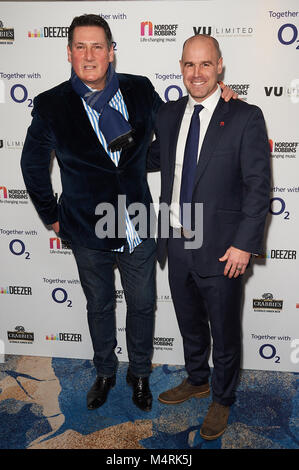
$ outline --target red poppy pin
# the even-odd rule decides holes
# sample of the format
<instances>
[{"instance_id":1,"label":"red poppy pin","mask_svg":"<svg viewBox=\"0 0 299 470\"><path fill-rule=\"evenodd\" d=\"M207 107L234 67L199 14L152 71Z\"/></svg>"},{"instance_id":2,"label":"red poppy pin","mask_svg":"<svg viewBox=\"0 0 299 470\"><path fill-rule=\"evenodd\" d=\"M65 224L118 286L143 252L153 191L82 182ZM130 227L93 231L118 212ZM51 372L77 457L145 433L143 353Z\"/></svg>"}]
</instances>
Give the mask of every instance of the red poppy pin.
<instances>
[{"instance_id":1,"label":"red poppy pin","mask_svg":"<svg viewBox=\"0 0 299 470\"><path fill-rule=\"evenodd\" d=\"M224 125L224 121L221 121L220 123L220 127L223 127Z\"/></svg>"}]
</instances>

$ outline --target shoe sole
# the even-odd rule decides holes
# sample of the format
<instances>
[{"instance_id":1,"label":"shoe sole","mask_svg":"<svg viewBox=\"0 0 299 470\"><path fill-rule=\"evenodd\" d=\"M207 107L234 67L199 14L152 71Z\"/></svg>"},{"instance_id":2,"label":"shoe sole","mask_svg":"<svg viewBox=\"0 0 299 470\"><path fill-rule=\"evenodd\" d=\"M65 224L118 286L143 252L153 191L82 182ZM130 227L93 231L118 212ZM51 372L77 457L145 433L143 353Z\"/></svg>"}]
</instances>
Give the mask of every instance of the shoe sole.
<instances>
[{"instance_id":1,"label":"shoe sole","mask_svg":"<svg viewBox=\"0 0 299 470\"><path fill-rule=\"evenodd\" d=\"M210 394L210 389L204 392L196 393L190 395L186 398L179 400L172 401L168 400L165 400L159 397L158 398L159 401L164 404L177 404L182 403L190 399L191 398L204 398L209 396Z\"/></svg>"},{"instance_id":2,"label":"shoe sole","mask_svg":"<svg viewBox=\"0 0 299 470\"><path fill-rule=\"evenodd\" d=\"M225 429L218 433L218 434L211 436L204 435L200 430L200 435L203 439L208 440L214 440L220 437L225 432L226 428Z\"/></svg>"}]
</instances>

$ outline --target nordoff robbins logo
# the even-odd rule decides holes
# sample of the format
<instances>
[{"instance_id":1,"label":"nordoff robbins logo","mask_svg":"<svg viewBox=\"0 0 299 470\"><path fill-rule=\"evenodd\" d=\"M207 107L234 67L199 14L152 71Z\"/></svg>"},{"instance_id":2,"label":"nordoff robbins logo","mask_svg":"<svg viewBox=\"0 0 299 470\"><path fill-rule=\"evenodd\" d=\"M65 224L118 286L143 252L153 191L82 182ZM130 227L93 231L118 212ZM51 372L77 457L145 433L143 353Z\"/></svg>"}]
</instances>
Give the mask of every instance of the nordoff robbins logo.
<instances>
[{"instance_id":1,"label":"nordoff robbins logo","mask_svg":"<svg viewBox=\"0 0 299 470\"><path fill-rule=\"evenodd\" d=\"M270 293L264 293L261 297L260 299L253 299L253 308L255 311L266 312L274 312L276 313L282 310L283 306L283 300L278 300L274 299L272 294Z\"/></svg>"},{"instance_id":2,"label":"nordoff robbins logo","mask_svg":"<svg viewBox=\"0 0 299 470\"><path fill-rule=\"evenodd\" d=\"M140 30L141 36L149 35L147 36L176 36L177 28L178 28L178 24L154 24L150 21L142 21L140 27L141 25L141 32Z\"/></svg>"},{"instance_id":3,"label":"nordoff robbins logo","mask_svg":"<svg viewBox=\"0 0 299 470\"><path fill-rule=\"evenodd\" d=\"M174 342L174 338L166 337L154 337L154 342L153 342L155 350L173 350Z\"/></svg>"}]
</instances>

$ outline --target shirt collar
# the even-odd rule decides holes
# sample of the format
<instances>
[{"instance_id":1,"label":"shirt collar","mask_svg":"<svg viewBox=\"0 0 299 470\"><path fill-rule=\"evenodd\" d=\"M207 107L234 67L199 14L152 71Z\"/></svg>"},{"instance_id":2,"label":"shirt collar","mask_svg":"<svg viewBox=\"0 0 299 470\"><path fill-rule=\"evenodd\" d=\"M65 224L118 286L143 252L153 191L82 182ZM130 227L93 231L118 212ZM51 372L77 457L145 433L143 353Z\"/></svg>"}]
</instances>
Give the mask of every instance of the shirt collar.
<instances>
[{"instance_id":1,"label":"shirt collar","mask_svg":"<svg viewBox=\"0 0 299 470\"><path fill-rule=\"evenodd\" d=\"M204 100L200 103L196 101L189 95L187 106L188 111L192 113L195 105L201 104L212 113L213 113L215 109L221 95L221 89L219 85L220 84L217 84L217 88L213 94Z\"/></svg>"}]
</instances>

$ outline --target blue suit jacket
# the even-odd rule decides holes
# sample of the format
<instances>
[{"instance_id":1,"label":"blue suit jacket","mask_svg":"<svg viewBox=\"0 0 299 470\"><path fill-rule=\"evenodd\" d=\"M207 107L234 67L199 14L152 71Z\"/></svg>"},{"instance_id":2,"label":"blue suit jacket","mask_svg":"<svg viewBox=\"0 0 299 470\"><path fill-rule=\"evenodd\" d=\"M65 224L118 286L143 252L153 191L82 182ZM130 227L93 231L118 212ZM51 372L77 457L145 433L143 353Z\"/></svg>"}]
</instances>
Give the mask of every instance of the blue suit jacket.
<instances>
[{"instance_id":1,"label":"blue suit jacket","mask_svg":"<svg viewBox=\"0 0 299 470\"><path fill-rule=\"evenodd\" d=\"M224 264L218 261L231 245L251 253L261 253L263 249L263 236L266 217L269 209L270 179L270 150L263 115L259 108L239 100L232 100L227 103L220 98L212 117L203 143L197 167L193 192L193 202L203 203L203 243L200 248L192 251L192 255L197 270L201 276L210 276L223 274ZM161 168L161 203L171 204L175 165L176 147L181 123L188 98L184 97L177 101L164 104L159 111L156 124L156 141L151 145L148 166L151 170ZM158 237L158 259L162 263L166 256L167 239ZM159 217L158 230L161 226L161 213Z\"/></svg>"},{"instance_id":2,"label":"blue suit jacket","mask_svg":"<svg viewBox=\"0 0 299 470\"><path fill-rule=\"evenodd\" d=\"M156 114L162 102L149 80L145 77L122 74L118 74L120 86L128 111L130 123L134 131L134 146L122 152L118 167L116 167L100 143L91 125L80 98L73 90L69 80L37 96L34 101L33 119L27 133L22 154L21 165L25 184L38 213L45 224L51 224L59 220L60 224L60 236L65 240L94 249L111 249L121 247L126 239L122 237L99 239L95 233L95 226L100 217L94 213L96 206L103 202L111 204L115 209L116 236L118 232L118 209L117 205L118 195L127 195L127 205L137 202L142 203L148 208L151 201L151 197L146 178L146 155L151 138ZM60 167L62 187L62 193L58 202L54 196L49 171L51 155L54 149Z\"/></svg>"}]
</instances>

